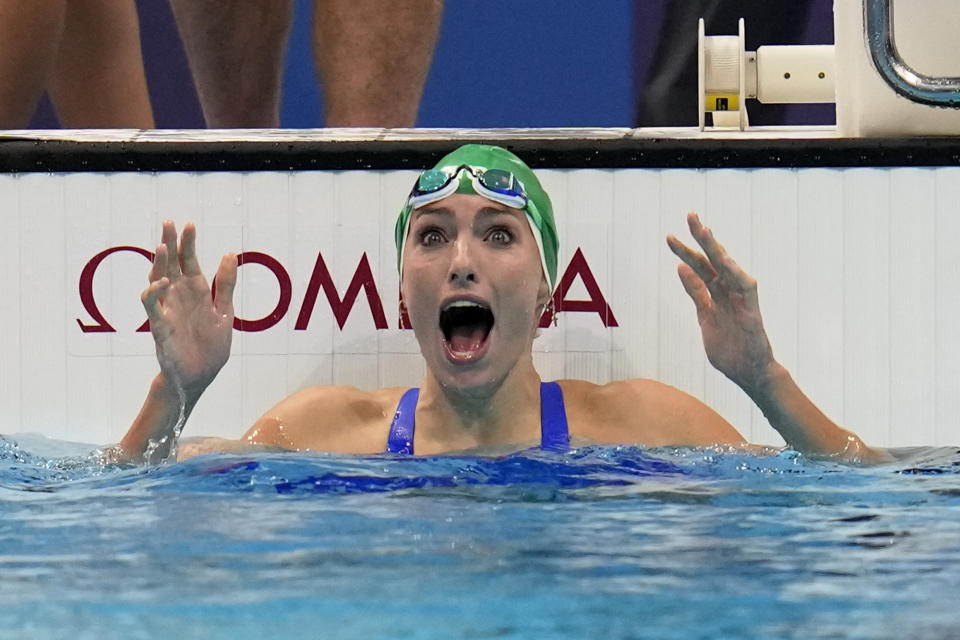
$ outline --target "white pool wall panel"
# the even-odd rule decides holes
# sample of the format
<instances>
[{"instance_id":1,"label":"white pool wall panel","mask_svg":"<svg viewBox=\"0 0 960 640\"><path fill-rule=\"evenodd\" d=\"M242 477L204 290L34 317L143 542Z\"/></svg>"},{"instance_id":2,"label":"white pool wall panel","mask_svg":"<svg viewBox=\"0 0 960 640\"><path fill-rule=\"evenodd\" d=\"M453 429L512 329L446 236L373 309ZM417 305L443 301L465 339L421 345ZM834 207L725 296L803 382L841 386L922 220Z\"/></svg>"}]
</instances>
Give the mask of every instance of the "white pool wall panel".
<instances>
[{"instance_id":1,"label":"white pool wall panel","mask_svg":"<svg viewBox=\"0 0 960 640\"><path fill-rule=\"evenodd\" d=\"M783 443L743 393L710 366L703 352L695 312L676 275L676 261L663 240L668 232L688 241L684 213L697 210L742 267L758 279L762 312L777 356L824 412L878 446L943 445L960 443L960 336L954 326L960 310L955 283L960 261L960 168L761 169L557 169L538 172L554 201L561 238L561 272L579 248L620 326L606 329L597 314L567 312L535 342L535 360L544 378L585 378L600 383L627 377L654 377L705 400L754 443ZM411 171L0 174L0 204L7 220L0 238L0 294L5 302L0 329L0 397L5 433L38 432L54 438L95 443L116 442L136 414L157 367L151 335L134 331L146 319L138 298L150 269L147 259L132 253L115 253L100 265L92 285L97 306L117 332L84 334L76 322L93 323L77 293L83 265L105 248L129 245L154 250L164 218L198 223L201 265L211 277L225 251L259 251L273 256L289 274L293 294L288 312L276 326L263 332L235 332L232 358L197 407L186 433L237 437L274 403L296 390L312 384L345 384L368 388L418 384L425 370L413 332L399 330L393 219L415 173ZM294 328L319 250L341 297L366 253L390 329L377 331L363 290L341 330L321 290L306 331ZM266 315L276 304L279 284L269 269L253 264L242 266L236 294L237 315L250 319ZM586 288L577 280L566 298L583 300Z\"/></svg>"}]
</instances>

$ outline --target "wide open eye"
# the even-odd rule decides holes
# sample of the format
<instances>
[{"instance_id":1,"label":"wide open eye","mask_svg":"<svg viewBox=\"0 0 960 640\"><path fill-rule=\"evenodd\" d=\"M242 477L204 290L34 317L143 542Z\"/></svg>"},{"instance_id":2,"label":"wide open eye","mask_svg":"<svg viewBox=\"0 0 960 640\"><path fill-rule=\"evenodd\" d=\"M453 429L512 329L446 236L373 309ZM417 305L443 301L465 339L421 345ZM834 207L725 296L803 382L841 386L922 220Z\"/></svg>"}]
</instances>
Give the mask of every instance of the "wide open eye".
<instances>
[{"instance_id":1,"label":"wide open eye","mask_svg":"<svg viewBox=\"0 0 960 640\"><path fill-rule=\"evenodd\" d=\"M488 234L487 239L491 242L498 245L508 245L512 243L514 238L512 232L505 228L501 227L498 227L491 230Z\"/></svg>"},{"instance_id":2,"label":"wide open eye","mask_svg":"<svg viewBox=\"0 0 960 640\"><path fill-rule=\"evenodd\" d=\"M428 247L439 245L444 242L445 238L443 234L440 230L433 228L424 230L420 234L420 241L421 245Z\"/></svg>"}]
</instances>

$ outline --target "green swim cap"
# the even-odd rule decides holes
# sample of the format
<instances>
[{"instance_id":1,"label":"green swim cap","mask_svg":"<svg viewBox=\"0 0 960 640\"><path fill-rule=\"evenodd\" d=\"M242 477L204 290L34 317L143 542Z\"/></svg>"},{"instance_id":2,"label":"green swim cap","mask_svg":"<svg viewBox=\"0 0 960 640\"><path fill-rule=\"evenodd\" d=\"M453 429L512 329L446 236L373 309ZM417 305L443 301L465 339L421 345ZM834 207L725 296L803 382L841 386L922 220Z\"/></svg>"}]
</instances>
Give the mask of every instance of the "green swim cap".
<instances>
[{"instance_id":1,"label":"green swim cap","mask_svg":"<svg viewBox=\"0 0 960 640\"><path fill-rule=\"evenodd\" d=\"M556 288L558 261L558 238L550 199L532 170L516 155L501 147L481 144L467 144L446 155L435 165L434 169L455 169L463 165L508 171L522 183L528 202L524 209L540 251L541 263L551 291ZM398 254L398 269L402 276L402 259L412 208L406 202L399 214L395 228L395 238ZM461 175L457 193L476 194L471 175L465 171Z\"/></svg>"}]
</instances>

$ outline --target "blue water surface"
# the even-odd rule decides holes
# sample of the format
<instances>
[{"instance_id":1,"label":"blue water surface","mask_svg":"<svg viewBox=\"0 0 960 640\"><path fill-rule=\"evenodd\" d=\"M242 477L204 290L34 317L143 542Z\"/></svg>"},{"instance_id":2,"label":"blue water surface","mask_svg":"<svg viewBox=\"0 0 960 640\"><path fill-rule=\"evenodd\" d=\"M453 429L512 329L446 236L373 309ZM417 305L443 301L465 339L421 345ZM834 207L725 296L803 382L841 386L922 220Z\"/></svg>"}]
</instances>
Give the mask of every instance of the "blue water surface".
<instances>
[{"instance_id":1,"label":"blue water surface","mask_svg":"<svg viewBox=\"0 0 960 640\"><path fill-rule=\"evenodd\" d=\"M906 451L897 463L866 468L810 460L792 451L764 455L709 449L647 450L628 447L585 447L563 455L534 451L494 458L460 457L414 458L301 454L214 455L156 467L105 466L83 448L49 450L48 443L0 438L0 638L596 638L859 638L960 637L960 453L955 448Z\"/></svg>"}]
</instances>

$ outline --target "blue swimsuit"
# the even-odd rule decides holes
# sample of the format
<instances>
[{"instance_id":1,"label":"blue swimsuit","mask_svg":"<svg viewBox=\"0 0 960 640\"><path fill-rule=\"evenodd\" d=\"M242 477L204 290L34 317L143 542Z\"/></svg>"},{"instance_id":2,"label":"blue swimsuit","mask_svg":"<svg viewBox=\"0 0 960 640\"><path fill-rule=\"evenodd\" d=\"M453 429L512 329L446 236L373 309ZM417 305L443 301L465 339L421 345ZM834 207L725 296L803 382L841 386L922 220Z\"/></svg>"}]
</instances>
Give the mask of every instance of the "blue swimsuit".
<instances>
[{"instance_id":1,"label":"blue swimsuit","mask_svg":"<svg viewBox=\"0 0 960 640\"><path fill-rule=\"evenodd\" d=\"M569 434L561 387L555 382L541 383L541 449L553 451L566 451L569 447ZM419 395L419 388L412 388L406 391L399 402L395 415L391 424L388 438L387 453L412 455L415 425L415 413Z\"/></svg>"}]
</instances>

